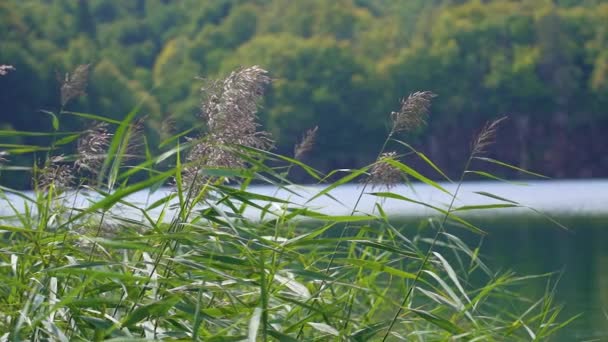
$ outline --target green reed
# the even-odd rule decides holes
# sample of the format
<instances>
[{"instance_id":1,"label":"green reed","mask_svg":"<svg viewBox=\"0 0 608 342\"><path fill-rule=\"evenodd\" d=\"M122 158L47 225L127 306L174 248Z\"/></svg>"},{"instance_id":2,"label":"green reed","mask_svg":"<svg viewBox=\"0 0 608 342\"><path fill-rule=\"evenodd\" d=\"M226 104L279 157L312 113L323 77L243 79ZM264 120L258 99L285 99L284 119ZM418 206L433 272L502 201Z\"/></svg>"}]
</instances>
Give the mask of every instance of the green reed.
<instances>
[{"instance_id":1,"label":"green reed","mask_svg":"<svg viewBox=\"0 0 608 342\"><path fill-rule=\"evenodd\" d=\"M504 198L503 204L455 207L458 191L450 193L439 183L409 167L405 158L418 158L446 177L427 156L395 138L396 133L422 123L433 94L418 92L403 100L399 112L392 113L393 126L376 162L359 169L337 171L324 175L296 159L268 152L273 143L267 133L259 132L255 123L258 100L270 79L262 68L254 67L240 69L205 88L201 119L207 121L207 132L186 140L181 132L163 142L156 156L139 127L137 108L118 121L91 114L62 111L63 119L68 115L97 121L82 133L54 130L52 146L42 163L31 166L34 190L30 195L2 187L1 197L11 212L0 224L0 339L9 341L32 340L145 340L168 339L212 341L325 340L363 341L384 340L414 340L425 341L459 339L472 341L545 340L572 320L561 320L551 286L542 298L525 298L516 289L531 281L549 281L548 276L520 276L510 272L495 272L479 257L479 246L470 247L457 236L462 228L484 235L484 231L459 214L469 211L507 208L520 205ZM378 200L373 213L359 214L356 206L345 216L328 215L308 204L312 199L328 195L339 185L363 180L362 197L370 186ZM444 209L379 187L420 181L452 196L452 203ZM384 199L400 200L434 210L433 214L397 225L382 208ZM291 168L301 168L325 187L311 196L292 184L287 177ZM458 185L464 180L471 159L480 158L498 124L488 125L479 136ZM141 191L154 191L164 186L173 190L155 202L142 205L132 203L129 196ZM261 195L251 190L250 184L262 184L281 189L290 196ZM59 148L73 146L77 141L78 154L64 156L55 152ZM384 151L389 142L405 150L402 154ZM91 193L85 206L77 203L75 195L84 196ZM82 89L67 88L72 96L81 95ZM309 201L291 201L300 196ZM326 182L340 173L340 179Z\"/></svg>"}]
</instances>

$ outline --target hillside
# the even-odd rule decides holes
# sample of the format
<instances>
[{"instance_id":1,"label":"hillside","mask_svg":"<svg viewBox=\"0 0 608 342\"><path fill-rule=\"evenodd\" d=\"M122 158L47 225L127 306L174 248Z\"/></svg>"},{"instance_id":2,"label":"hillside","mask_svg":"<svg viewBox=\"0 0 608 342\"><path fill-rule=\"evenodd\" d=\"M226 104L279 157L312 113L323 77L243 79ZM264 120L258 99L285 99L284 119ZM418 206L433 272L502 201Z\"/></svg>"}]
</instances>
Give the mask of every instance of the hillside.
<instances>
[{"instance_id":1,"label":"hillside","mask_svg":"<svg viewBox=\"0 0 608 342\"><path fill-rule=\"evenodd\" d=\"M30 1L8 0L0 3L0 64L11 64L17 69L0 79L0 126L5 130L50 131L51 119L39 109L59 111L60 104L57 78L81 64L92 64L87 96L71 104L68 110L121 118L143 99L142 114L147 115L147 129L154 144L162 140L164 123L171 118L175 131L203 125L197 115L204 79L218 77L239 66L260 65L271 72L274 82L260 114L266 128L274 135L279 153L291 153L294 144L307 129L319 125L318 145L306 161L323 170L359 166L373 161L386 133L389 113L398 108L400 98L420 89L436 93L426 129L406 138L450 173L458 171L472 133L486 121L506 114L510 117L493 149L494 157L555 177L608 177L608 140L603 136L608 122L608 1L491 0L481 1L318 0L290 2L281 0L147 1L78 0ZM29 182L4 172L2 182L23 188ZM79 120L62 120L66 131L82 129ZM32 141L24 138L9 137L0 144L20 144ZM31 160L31 155L14 155L12 161Z\"/></svg>"}]
</instances>

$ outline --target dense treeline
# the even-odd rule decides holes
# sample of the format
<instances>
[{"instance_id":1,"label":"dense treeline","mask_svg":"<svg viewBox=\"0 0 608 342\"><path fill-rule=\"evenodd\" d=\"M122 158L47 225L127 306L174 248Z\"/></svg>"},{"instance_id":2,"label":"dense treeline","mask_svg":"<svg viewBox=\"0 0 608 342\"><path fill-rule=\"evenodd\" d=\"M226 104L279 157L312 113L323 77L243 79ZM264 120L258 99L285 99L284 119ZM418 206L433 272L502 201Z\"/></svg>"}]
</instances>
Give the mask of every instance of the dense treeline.
<instances>
[{"instance_id":1,"label":"dense treeline","mask_svg":"<svg viewBox=\"0 0 608 342\"><path fill-rule=\"evenodd\" d=\"M608 177L608 141L603 134L608 118L608 1L540 0L449 0L322 0L300 1L264 0L166 1L162 0L134 1L89 0L21 1L13 0L0 2L0 64L12 64L17 69L0 79L0 129L50 131L51 119L39 109L58 110L60 104L57 77L79 64L92 63L88 95L67 109L118 118L124 117L141 99L145 99L142 110L153 141L161 141L163 121L172 120L177 131L196 126L202 76L211 78L225 74L237 66L258 64L271 71L275 80L260 115L277 142L278 152L290 154L294 144L306 129L319 125L317 147L307 162L323 170L357 166L373 161L386 131L388 114L399 106L399 98L417 90L431 90L439 95L433 103L428 128L409 138L445 170L459 170L473 132L489 119L508 114L511 118L501 131L495 150L497 158L557 177ZM0 142L13 145L32 141L14 137ZM78 120L71 119L63 130L80 129Z\"/></svg>"}]
</instances>

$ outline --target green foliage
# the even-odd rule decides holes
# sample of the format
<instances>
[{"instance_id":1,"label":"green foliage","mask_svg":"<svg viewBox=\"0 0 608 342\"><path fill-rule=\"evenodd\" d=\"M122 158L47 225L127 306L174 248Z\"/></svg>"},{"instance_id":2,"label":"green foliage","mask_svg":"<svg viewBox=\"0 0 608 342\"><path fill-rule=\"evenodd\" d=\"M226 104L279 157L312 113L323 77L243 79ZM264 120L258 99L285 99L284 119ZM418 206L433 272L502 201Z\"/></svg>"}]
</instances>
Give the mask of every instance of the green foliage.
<instances>
[{"instance_id":1,"label":"green foliage","mask_svg":"<svg viewBox=\"0 0 608 342\"><path fill-rule=\"evenodd\" d=\"M473 129L496 114L510 114L513 124L505 129L513 141L497 147L497 157L556 176L606 176L607 162L596 154L608 147L600 132L608 121L605 108L608 104L608 43L605 32L608 28L608 3L604 1L471 0L463 1L426 0L254 1L230 0L206 1L130 1L92 0L39 2L11 0L0 3L0 63L15 65L17 75L0 78L0 123L23 129L43 130L48 126L36 120L38 109L57 108L55 74L70 70L77 64L91 63L94 69L109 73L94 76L105 84L92 83L88 96L73 104L71 110L104 113L117 118L141 99L150 115L149 126L157 131L168 115L174 119L178 130L195 127L202 83L194 77L218 78L238 64L258 63L272 70L277 82L260 115L275 134L279 153L289 153L296 138L313 125L320 125L320 148L309 156L311 164L326 171L336 167L362 166L372 161L383 138L384 125L377 117L393 111L402 95L417 89L433 89L439 96L432 111L428 133L415 141L450 175L457 174L458 163L466 154L465 146ZM569 163L560 157L562 149L578 144L596 147L577 151L577 160ZM543 141L528 138L533 133L544 137Z\"/></svg>"},{"instance_id":2,"label":"green foliage","mask_svg":"<svg viewBox=\"0 0 608 342\"><path fill-rule=\"evenodd\" d=\"M356 203L351 215L330 216L304 202L294 202L292 198L331 196L330 190L346 182L376 171L373 164L357 170L343 170L345 177L313 195L299 190L284 178L283 169L306 165L274 154L242 146L232 146L247 163L245 169L205 168L202 188L181 177L193 161L180 155L205 142L173 140L177 146L133 163L126 163L130 142L136 139L137 106L121 121L90 114L63 112L77 117L94 119L113 126L111 140L92 146L101 149L104 157L97 181L83 176L67 188L61 173L46 174L44 169L68 166L71 158L59 158L53 150L40 170L34 165L35 190L26 194L6 188L0 189L0 197L13 212L0 221L0 330L6 340L120 340L166 339L201 340L300 340L341 339L359 341L394 339L442 340L460 338L489 341L547 339L569 323L560 319L560 307L554 303L554 290L547 290L540 299L526 298L514 291L546 278L519 276L511 272L495 273L454 233L446 232L462 226L477 233L481 231L460 215L460 211L485 210L518 206L515 202L492 195L504 205L437 208L423 202L413 202L435 209L437 213L399 223L387 218L380 199L376 204L377 214L357 215ZM153 203L138 204L130 195L153 190L173 178L175 187ZM402 162L381 159L395 169L443 191L448 191ZM290 196L262 195L247 186L255 179L265 180L265 185L289 191ZM413 201L389 191L374 193L379 197ZM164 169L160 162L174 156L176 164ZM140 173L148 174L143 180L125 181ZM86 205L79 205L74 196L87 196ZM115 69L110 62L98 64L97 68ZM224 185L228 177L238 186ZM58 138L55 147L67 142ZM68 178L80 173L76 167ZM29 132L20 135L37 135L45 133ZM289 165L268 167L287 161ZM447 193L456 201L458 193Z\"/></svg>"}]
</instances>

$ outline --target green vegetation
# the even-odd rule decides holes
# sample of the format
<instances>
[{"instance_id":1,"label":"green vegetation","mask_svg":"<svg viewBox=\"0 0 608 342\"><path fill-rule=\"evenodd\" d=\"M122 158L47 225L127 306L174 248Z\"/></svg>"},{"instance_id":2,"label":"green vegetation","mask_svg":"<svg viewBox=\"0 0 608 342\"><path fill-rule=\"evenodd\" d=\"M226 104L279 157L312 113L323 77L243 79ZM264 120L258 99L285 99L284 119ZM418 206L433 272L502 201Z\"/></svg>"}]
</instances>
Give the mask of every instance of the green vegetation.
<instances>
[{"instance_id":1,"label":"green vegetation","mask_svg":"<svg viewBox=\"0 0 608 342\"><path fill-rule=\"evenodd\" d=\"M131 108L145 98L141 111L149 116L145 128L158 134L150 139L161 142L161 124L171 117L178 131L197 125L199 82L194 76L220 77L239 65L259 65L272 71L275 82L264 103L261 119L277 140L278 153L287 154L304 130L319 125L318 149L306 162L326 172L332 169L366 165L373 161L384 137L385 127L380 117L392 109L401 96L419 89L431 89L438 94L427 132L412 141L451 176L459 174L458 163L466 157L469 139L476 129L495 115L508 115L513 119L503 127L505 137L496 147L496 158L555 177L607 177L608 164L602 153L608 148L602 129L607 125L608 90L608 2L599 0L576 1L538 0L407 0L320 0L288 2L282 0L146 1L78 0L34 1L10 0L0 3L0 63L15 65L16 71L0 79L0 123L4 129L50 131L52 126L40 109L57 108L55 72L62 73L77 64L90 63L93 82L87 96L74 105L73 110L122 120L126 108ZM17 187L29 187L29 180L5 172L4 183ZM0 143L41 144L43 139L14 138ZM62 120L68 130L82 129L82 121ZM308 182L312 179L297 171L292 176ZM26 166L32 160L20 160Z\"/></svg>"},{"instance_id":2,"label":"green vegetation","mask_svg":"<svg viewBox=\"0 0 608 342\"><path fill-rule=\"evenodd\" d=\"M406 98L386 122L390 130L375 162L360 169L340 170L324 175L296 159L266 151L272 144L269 133L258 130L256 112L270 77L259 67L239 68L220 81L208 82L203 95L201 117L208 127L203 135L190 130L170 137L153 149L142 127L138 107L121 120L65 111L66 106L83 94L88 66L81 66L62 80L60 113L48 112L54 131L51 145L23 147L22 152L34 152L42 160L32 166L34 193L30 196L3 187L2 195L14 214L3 218L0 230L0 330L7 341L56 339L61 341L182 339L198 341L395 340L445 340L453 338L488 341L545 340L569 322L561 319L550 288L540 299L527 298L517 293L518 286L543 279L491 271L479 257L479 247L469 247L456 235L459 228L482 234L481 230L458 215L463 212L514 206L514 202L479 207L432 207L437 213L416 223L419 233L411 234L391 221L381 207L383 198L415 201L389 191L391 185L412 179L445 191L442 186L410 167L404 160L421 160L442 175L428 157L397 138L405 131L415 131L426 118L434 93L417 91ZM378 199L375 214L358 215L356 204L350 215L333 216L278 196L263 196L248 189L253 180L299 195L297 187L289 186L288 174L298 168L322 184L330 177L339 179L312 197L331 196L330 190L349 181L363 180L361 193L372 192ZM488 124L477 137L459 182L463 181L472 160L482 161L501 119ZM152 191L171 182L174 190L160 200L139 206L127 197L142 190ZM63 132L63 121L74 117L97 120L85 132ZM317 130L311 130L297 145L294 155L300 158L312 148ZM78 205L74 194L92 193L86 206ZM385 149L392 143L405 149L405 155ZM68 145L75 145L76 154L60 154ZM38 136L24 131L20 136ZM459 191L450 194L455 201Z\"/></svg>"}]
</instances>

